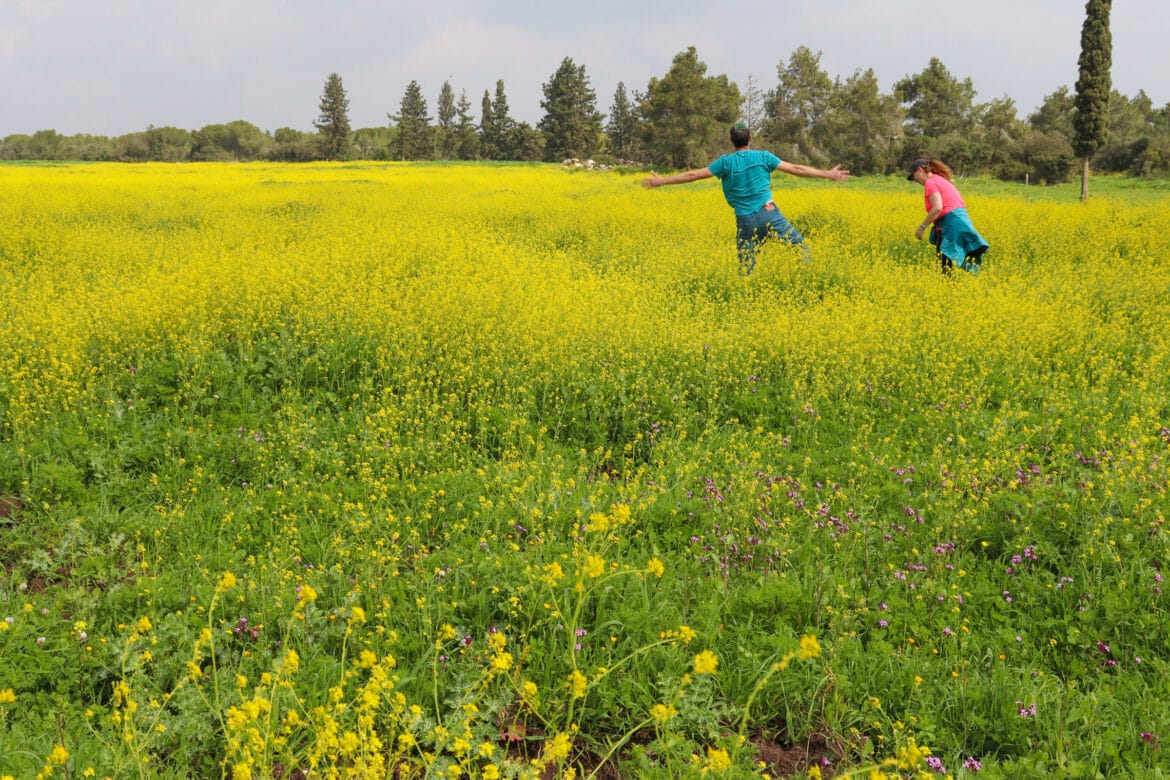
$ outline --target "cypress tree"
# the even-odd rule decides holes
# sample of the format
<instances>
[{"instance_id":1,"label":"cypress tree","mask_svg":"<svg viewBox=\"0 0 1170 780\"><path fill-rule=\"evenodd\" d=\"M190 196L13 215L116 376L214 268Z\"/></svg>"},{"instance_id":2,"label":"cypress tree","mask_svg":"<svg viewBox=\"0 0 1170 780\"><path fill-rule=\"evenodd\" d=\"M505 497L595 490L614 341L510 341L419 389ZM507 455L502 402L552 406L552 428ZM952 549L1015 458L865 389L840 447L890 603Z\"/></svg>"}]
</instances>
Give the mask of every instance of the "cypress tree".
<instances>
[{"instance_id":1,"label":"cypress tree","mask_svg":"<svg viewBox=\"0 0 1170 780\"><path fill-rule=\"evenodd\" d=\"M1088 198L1088 177L1091 156L1103 146L1108 138L1109 104L1111 89L1111 35L1109 27L1111 0L1088 0L1081 38L1081 53L1078 61L1079 77L1076 83L1075 112L1073 117L1074 133L1073 149L1082 159L1082 178L1081 201Z\"/></svg>"},{"instance_id":2,"label":"cypress tree","mask_svg":"<svg viewBox=\"0 0 1170 780\"><path fill-rule=\"evenodd\" d=\"M495 136L496 156L488 159L509 160L516 160L521 158L518 128L516 121L511 117L503 80L496 80L495 97L491 102L491 123Z\"/></svg>"},{"instance_id":3,"label":"cypress tree","mask_svg":"<svg viewBox=\"0 0 1170 780\"><path fill-rule=\"evenodd\" d=\"M499 134L494 124L494 120L491 97L489 91L485 89L481 102L481 120L480 124L481 152L484 159L491 160L499 159Z\"/></svg>"},{"instance_id":4,"label":"cypress tree","mask_svg":"<svg viewBox=\"0 0 1170 780\"><path fill-rule=\"evenodd\" d=\"M438 137L435 144L439 159L449 160L456 158L458 141L456 134L457 110L453 90L448 80L444 81L438 98L437 119L435 130Z\"/></svg>"}]
</instances>

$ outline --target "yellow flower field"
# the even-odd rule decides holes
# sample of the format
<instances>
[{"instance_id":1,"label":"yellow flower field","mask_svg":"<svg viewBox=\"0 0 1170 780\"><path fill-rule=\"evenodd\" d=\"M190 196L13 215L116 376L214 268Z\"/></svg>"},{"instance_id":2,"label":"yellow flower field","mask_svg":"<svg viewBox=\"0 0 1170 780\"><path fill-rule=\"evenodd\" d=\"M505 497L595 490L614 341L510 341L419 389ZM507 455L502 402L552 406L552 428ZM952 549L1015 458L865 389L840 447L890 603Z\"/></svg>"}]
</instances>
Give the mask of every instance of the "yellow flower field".
<instances>
[{"instance_id":1,"label":"yellow flower field","mask_svg":"<svg viewBox=\"0 0 1170 780\"><path fill-rule=\"evenodd\" d=\"M897 179L832 184L774 177L777 204L808 239L814 259L769 244L750 278L737 275L732 214L714 183L645 192L636 173L567 171L555 166L361 163L0 166L0 681L0 776L87 776L584 777L777 776L782 765L838 777L854 772L1042 773L1063 761L1070 776L1168 771L1170 653L1162 579L1167 564L1166 493L1170 446L1170 212L1163 197L1102 194L1081 205L1038 189L960 180L974 224L993 245L980 275L940 275L930 247L912 235L923 214L920 187Z\"/></svg>"}]
</instances>

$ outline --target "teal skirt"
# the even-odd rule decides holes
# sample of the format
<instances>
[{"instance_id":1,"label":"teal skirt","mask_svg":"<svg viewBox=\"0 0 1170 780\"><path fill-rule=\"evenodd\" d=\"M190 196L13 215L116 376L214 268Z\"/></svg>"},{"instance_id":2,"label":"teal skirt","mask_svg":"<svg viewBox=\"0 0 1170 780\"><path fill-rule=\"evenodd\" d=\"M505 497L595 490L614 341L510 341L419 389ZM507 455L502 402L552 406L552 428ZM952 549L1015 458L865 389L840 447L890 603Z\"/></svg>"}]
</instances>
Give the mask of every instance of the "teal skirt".
<instances>
[{"instance_id":1,"label":"teal skirt","mask_svg":"<svg viewBox=\"0 0 1170 780\"><path fill-rule=\"evenodd\" d=\"M930 235L930 241L936 248L945 270L952 266L958 266L973 273L977 273L984 253L988 251L990 245L975 229L965 208L958 208L947 213L935 222Z\"/></svg>"}]
</instances>

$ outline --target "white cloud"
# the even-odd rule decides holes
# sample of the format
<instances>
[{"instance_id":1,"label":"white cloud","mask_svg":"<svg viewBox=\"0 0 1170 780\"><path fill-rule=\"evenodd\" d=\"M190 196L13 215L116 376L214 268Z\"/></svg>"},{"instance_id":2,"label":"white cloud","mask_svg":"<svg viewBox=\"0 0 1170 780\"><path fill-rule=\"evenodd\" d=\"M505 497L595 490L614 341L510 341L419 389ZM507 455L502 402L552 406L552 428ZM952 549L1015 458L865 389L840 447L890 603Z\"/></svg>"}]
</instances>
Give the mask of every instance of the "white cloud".
<instances>
[{"instance_id":1,"label":"white cloud","mask_svg":"<svg viewBox=\"0 0 1170 780\"><path fill-rule=\"evenodd\" d=\"M15 59L17 52L17 43L19 35L18 30L11 28L0 28L0 60L11 61Z\"/></svg>"},{"instance_id":2,"label":"white cloud","mask_svg":"<svg viewBox=\"0 0 1170 780\"><path fill-rule=\"evenodd\" d=\"M514 117L534 123L540 119L541 88L566 55L585 67L604 112L620 80L632 91L644 89L650 77L665 75L675 54L693 44L712 74L724 74L741 85L750 74L765 90L775 85L776 69L800 44L822 53L822 68L843 78L872 67L884 89L938 57L957 78L971 78L981 101L1009 95L1024 116L1055 88L1074 84L1084 3L1067 0L985 0L949 14L923 14L920 0L742 0L734 7L697 0L543 0L449 0L440 4L407 4L362 0L169 0L163 4L141 0L7 0L0 24L0 54L6 86L0 105L0 136L46 128L111 135L137 130L149 123L190 127L242 118L270 130L282 126L309 129L325 77L334 70L344 77L354 126L385 125L411 79L419 81L432 108L443 80L466 92L478 116L481 94L503 78ZM1163 0L1131 0L1113 8L1114 86L1129 96L1143 88L1158 107L1170 101L1170 76L1161 53L1170 28Z\"/></svg>"}]
</instances>

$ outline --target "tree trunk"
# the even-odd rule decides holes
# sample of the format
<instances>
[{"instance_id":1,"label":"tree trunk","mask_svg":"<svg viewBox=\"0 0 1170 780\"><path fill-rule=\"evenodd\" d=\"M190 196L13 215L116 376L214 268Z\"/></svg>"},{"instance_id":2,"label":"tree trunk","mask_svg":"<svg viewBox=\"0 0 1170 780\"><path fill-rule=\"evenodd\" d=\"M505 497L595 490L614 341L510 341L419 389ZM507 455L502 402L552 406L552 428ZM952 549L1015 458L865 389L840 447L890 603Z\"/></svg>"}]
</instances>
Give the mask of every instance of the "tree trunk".
<instances>
[{"instance_id":1,"label":"tree trunk","mask_svg":"<svg viewBox=\"0 0 1170 780\"><path fill-rule=\"evenodd\" d=\"M1084 156L1082 164L1081 187L1081 193L1080 198L1081 202L1087 201L1088 195L1088 184L1090 160L1090 156Z\"/></svg>"}]
</instances>

